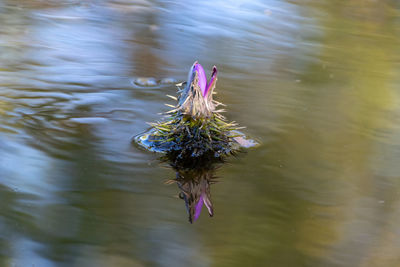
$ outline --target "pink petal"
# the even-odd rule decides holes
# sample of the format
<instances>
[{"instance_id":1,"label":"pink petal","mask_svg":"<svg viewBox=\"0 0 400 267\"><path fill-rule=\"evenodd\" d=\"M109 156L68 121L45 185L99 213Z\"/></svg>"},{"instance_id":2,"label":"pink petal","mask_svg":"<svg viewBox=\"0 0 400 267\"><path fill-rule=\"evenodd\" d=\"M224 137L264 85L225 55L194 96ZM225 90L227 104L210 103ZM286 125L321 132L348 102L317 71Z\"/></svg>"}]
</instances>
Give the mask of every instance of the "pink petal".
<instances>
[{"instance_id":1,"label":"pink petal","mask_svg":"<svg viewBox=\"0 0 400 267\"><path fill-rule=\"evenodd\" d=\"M200 197L198 202L195 207L194 220L197 220L199 218L203 204L203 193Z\"/></svg>"},{"instance_id":2,"label":"pink petal","mask_svg":"<svg viewBox=\"0 0 400 267\"><path fill-rule=\"evenodd\" d=\"M207 80L205 72L202 66L196 61L193 66L193 71L196 71L198 76L198 84L201 90L203 96L204 96L206 92Z\"/></svg>"},{"instance_id":3,"label":"pink petal","mask_svg":"<svg viewBox=\"0 0 400 267\"><path fill-rule=\"evenodd\" d=\"M203 97L206 97L212 87L215 84L217 76L218 73L217 68L216 66L213 66L212 74L210 80L207 85L205 90L205 94L204 92Z\"/></svg>"}]
</instances>

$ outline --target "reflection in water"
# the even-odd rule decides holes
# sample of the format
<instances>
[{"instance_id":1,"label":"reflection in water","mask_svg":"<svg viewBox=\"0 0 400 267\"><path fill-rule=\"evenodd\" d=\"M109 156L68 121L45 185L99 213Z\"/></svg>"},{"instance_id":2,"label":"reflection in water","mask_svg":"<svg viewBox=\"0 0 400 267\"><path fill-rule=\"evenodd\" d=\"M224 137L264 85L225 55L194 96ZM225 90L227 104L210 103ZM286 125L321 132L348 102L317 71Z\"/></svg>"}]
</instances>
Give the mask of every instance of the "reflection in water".
<instances>
[{"instance_id":1,"label":"reflection in water","mask_svg":"<svg viewBox=\"0 0 400 267\"><path fill-rule=\"evenodd\" d=\"M198 219L202 210L203 206L205 206L211 218L214 214L214 210L211 198L211 184L215 183L215 179L214 175L215 167L213 162L202 162L204 163L197 168L186 168L182 166L175 166L173 167L176 172L176 179L170 181L176 182L180 190L179 197L184 200L185 204L188 214L190 223Z\"/></svg>"}]
</instances>

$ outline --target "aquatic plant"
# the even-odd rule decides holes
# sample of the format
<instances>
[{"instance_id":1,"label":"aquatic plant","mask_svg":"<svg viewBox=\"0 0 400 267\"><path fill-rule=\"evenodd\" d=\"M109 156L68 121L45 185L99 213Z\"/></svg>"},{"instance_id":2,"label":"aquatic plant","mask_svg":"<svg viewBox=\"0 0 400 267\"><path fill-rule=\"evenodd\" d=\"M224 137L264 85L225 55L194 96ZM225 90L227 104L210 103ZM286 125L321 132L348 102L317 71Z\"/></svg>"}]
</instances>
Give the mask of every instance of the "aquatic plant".
<instances>
[{"instance_id":1,"label":"aquatic plant","mask_svg":"<svg viewBox=\"0 0 400 267\"><path fill-rule=\"evenodd\" d=\"M165 120L150 124L152 128L148 135L143 136L138 140L140 144L145 141L150 150L166 152L168 157L174 164L189 167L194 167L201 161L215 159L220 159L226 155L233 154L239 150L241 146L248 146L250 141L245 139L243 134L237 131L242 127L238 127L237 122L227 122L226 118L221 114L225 109L217 109L218 106L226 106L212 98L216 85L218 72L216 66L213 67L211 76L208 82L202 66L196 61L190 69L187 83L183 89L179 87L178 97L168 96L177 101L177 105L169 105L172 109L166 113Z\"/></svg>"},{"instance_id":2,"label":"aquatic plant","mask_svg":"<svg viewBox=\"0 0 400 267\"><path fill-rule=\"evenodd\" d=\"M172 109L165 113L164 119L155 123L150 123L151 129L145 133L135 137L135 141L140 145L152 151L165 153L161 159L169 164L177 172L176 179L170 181L176 182L181 191L180 196L185 202L191 224L199 217L203 204L207 207L210 216L213 216L213 210L210 191L210 186L213 181L213 174L216 163L221 163L226 156L237 153L243 147L252 147L258 143L246 138L244 134L238 131L241 127L235 122L230 122L221 114L225 110L217 108L225 105L213 99L215 92L218 71L215 65L212 69L211 77L208 81L203 68L196 60L189 71L187 82L178 85L178 97L168 96L176 101L176 105L169 105Z\"/></svg>"}]
</instances>

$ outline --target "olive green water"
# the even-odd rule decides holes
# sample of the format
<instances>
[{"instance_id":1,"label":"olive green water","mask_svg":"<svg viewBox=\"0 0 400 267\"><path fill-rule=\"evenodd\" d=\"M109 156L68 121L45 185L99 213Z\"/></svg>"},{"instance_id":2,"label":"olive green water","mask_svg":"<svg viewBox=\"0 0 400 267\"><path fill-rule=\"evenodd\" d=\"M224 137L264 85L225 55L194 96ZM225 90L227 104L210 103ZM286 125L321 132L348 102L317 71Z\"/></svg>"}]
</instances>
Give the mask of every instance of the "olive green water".
<instances>
[{"instance_id":1,"label":"olive green water","mask_svg":"<svg viewBox=\"0 0 400 267\"><path fill-rule=\"evenodd\" d=\"M120 0L78 1L0 0L0 266L316 266L400 266L400 6L397 1L292 0L282 1L136 1ZM208 70L215 64L219 69L216 99L228 105L226 117L247 126L246 132L262 144L231 160L215 172L220 181L211 187L215 215L211 219L204 208L199 220L190 225L183 201L176 197L179 191L176 185L164 185L165 181L175 177L175 173L158 162L157 156L131 145L131 137L147 129L146 123L160 119L158 113L168 110L166 94L175 95L175 86L156 82L142 77L182 81L196 59Z\"/></svg>"}]
</instances>

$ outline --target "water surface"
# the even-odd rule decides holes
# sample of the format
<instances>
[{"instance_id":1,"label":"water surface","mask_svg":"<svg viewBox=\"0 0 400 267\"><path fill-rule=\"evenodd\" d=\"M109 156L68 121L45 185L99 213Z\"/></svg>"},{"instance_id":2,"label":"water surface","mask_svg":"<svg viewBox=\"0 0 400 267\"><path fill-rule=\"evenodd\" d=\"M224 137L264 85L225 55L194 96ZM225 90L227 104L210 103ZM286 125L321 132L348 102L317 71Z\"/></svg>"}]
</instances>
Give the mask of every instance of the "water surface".
<instances>
[{"instance_id":1,"label":"water surface","mask_svg":"<svg viewBox=\"0 0 400 267\"><path fill-rule=\"evenodd\" d=\"M400 262L400 104L399 76L400 7L397 1L341 1L337 0L281 1L138 1L118 0L78 1L0 0L0 182L0 266L335 266L399 266ZM217 100L228 104L226 117L248 127L245 132L262 144L217 169L218 182L211 188L215 215L210 219L204 211L194 225L188 223L184 203L176 196L179 191L176 185L167 186L163 182L176 176L174 171L159 163L157 156L132 146L130 137L148 129L146 123L160 119L158 113L167 111L165 94L175 95L177 89L167 81L184 81L191 64L198 59L206 69L218 65ZM134 81L147 81L152 78L147 85L139 86Z\"/></svg>"}]
</instances>

